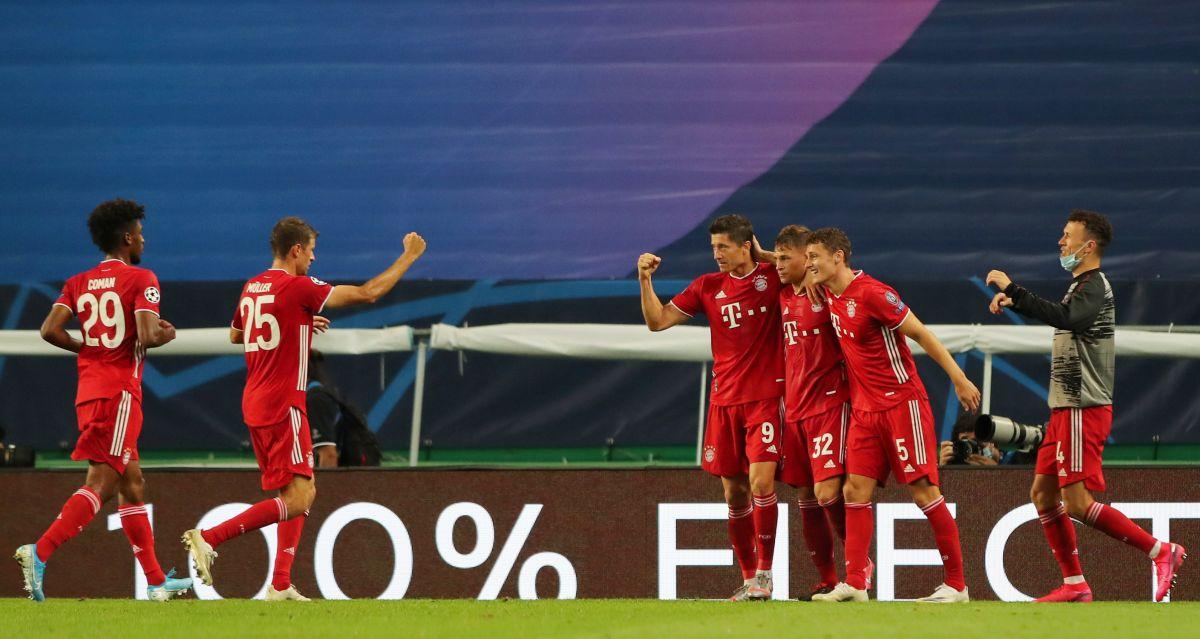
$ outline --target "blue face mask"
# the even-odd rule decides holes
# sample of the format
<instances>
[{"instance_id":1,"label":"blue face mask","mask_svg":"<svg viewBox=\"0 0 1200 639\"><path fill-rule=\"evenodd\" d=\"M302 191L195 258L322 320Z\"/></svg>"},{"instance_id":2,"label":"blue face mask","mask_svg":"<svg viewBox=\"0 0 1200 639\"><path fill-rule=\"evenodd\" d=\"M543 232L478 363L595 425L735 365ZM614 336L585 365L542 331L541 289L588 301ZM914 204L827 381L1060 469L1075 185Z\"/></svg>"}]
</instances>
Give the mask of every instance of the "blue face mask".
<instances>
[{"instance_id":1,"label":"blue face mask","mask_svg":"<svg viewBox=\"0 0 1200 639\"><path fill-rule=\"evenodd\" d=\"M1064 256L1060 256L1060 264L1065 271L1069 272L1073 272L1077 266L1081 263L1082 259L1078 257L1078 253L1086 247L1081 247L1081 249L1070 255Z\"/></svg>"}]
</instances>

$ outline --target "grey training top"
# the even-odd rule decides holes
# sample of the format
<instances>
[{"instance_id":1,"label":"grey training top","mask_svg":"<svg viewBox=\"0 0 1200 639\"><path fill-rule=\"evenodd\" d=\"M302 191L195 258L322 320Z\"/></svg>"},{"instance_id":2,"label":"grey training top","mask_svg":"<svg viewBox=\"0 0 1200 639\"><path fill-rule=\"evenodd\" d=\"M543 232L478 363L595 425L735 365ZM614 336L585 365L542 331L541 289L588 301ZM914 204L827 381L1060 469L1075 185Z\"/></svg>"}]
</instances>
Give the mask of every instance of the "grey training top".
<instances>
[{"instance_id":1,"label":"grey training top","mask_svg":"<svg viewBox=\"0 0 1200 639\"><path fill-rule=\"evenodd\" d=\"M1082 408L1112 404L1115 372L1115 305L1111 284L1098 268L1075 276L1061 303L1043 299L1012 282L1004 291L1013 302L1012 309L1025 316L1040 320L1055 328L1053 339L1051 373L1048 401L1050 408Z\"/></svg>"}]
</instances>

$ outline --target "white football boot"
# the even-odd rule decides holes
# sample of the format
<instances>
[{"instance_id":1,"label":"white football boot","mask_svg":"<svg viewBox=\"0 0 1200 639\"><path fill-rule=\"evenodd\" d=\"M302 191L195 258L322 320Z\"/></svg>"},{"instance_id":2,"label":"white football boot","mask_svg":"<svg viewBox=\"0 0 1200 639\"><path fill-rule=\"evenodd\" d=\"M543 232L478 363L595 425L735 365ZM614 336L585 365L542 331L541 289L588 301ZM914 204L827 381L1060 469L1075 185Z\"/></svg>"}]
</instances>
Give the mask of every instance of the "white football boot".
<instances>
[{"instance_id":1,"label":"white football boot","mask_svg":"<svg viewBox=\"0 0 1200 639\"><path fill-rule=\"evenodd\" d=\"M276 590L273 585L269 585L266 594L265 601L293 601L308 602L312 600L302 595L298 592L293 584L283 591Z\"/></svg>"},{"instance_id":2,"label":"white football boot","mask_svg":"<svg viewBox=\"0 0 1200 639\"><path fill-rule=\"evenodd\" d=\"M935 603L960 603L969 601L968 590L965 586L960 592L943 583L937 587L933 593L929 596L917 599L918 602Z\"/></svg>"},{"instance_id":3,"label":"white football boot","mask_svg":"<svg viewBox=\"0 0 1200 639\"><path fill-rule=\"evenodd\" d=\"M840 582L828 593L820 593L812 595L812 601L831 602L865 602L869 600L868 590L855 588L844 582Z\"/></svg>"}]
</instances>

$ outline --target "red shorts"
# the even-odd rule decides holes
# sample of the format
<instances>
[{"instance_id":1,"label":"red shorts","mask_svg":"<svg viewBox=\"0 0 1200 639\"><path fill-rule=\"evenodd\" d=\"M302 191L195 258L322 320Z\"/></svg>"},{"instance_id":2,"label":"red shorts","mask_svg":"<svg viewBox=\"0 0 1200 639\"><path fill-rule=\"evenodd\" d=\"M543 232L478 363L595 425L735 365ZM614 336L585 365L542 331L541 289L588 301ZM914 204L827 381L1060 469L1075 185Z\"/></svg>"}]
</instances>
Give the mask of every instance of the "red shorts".
<instances>
[{"instance_id":1,"label":"red shorts","mask_svg":"<svg viewBox=\"0 0 1200 639\"><path fill-rule=\"evenodd\" d=\"M306 415L292 406L289 411L289 416L283 421L274 425L249 427L253 447L261 473L261 485L264 490L278 490L289 484L295 475L313 477L313 458L310 427Z\"/></svg>"},{"instance_id":2,"label":"red shorts","mask_svg":"<svg viewBox=\"0 0 1200 639\"><path fill-rule=\"evenodd\" d=\"M76 406L78 426L81 433L70 458L79 462L84 460L106 464L123 475L130 460L138 460L137 442L143 422L143 415L140 402L127 391L122 391L111 398L91 400Z\"/></svg>"},{"instance_id":3,"label":"red shorts","mask_svg":"<svg viewBox=\"0 0 1200 639\"><path fill-rule=\"evenodd\" d=\"M918 398L905 401L887 410L870 412L853 410L847 445L846 473L875 478L881 485L886 483L889 467L898 482L909 484L925 476L934 486L939 483L937 463L938 441L935 434L931 407L927 398Z\"/></svg>"},{"instance_id":4,"label":"red shorts","mask_svg":"<svg viewBox=\"0 0 1200 639\"><path fill-rule=\"evenodd\" d=\"M748 472L750 463L769 462L779 463L783 458L784 432L780 398L775 398L728 406L710 406L708 412L701 467L711 474L724 477L738 476Z\"/></svg>"},{"instance_id":5,"label":"red shorts","mask_svg":"<svg viewBox=\"0 0 1200 639\"><path fill-rule=\"evenodd\" d=\"M846 443L850 418L850 405L844 403L824 412L802 419L799 424L789 423L786 431L796 433L797 441L790 439L785 443L786 453L795 455L800 464L784 463L781 480L792 486L809 486L845 474Z\"/></svg>"},{"instance_id":6,"label":"red shorts","mask_svg":"<svg viewBox=\"0 0 1200 639\"><path fill-rule=\"evenodd\" d=\"M1111 430L1112 418L1112 405L1081 408L1052 409L1045 437L1038 451L1036 474L1057 475L1060 488L1084 480L1087 490L1104 492L1106 485L1102 471L1102 452Z\"/></svg>"}]
</instances>

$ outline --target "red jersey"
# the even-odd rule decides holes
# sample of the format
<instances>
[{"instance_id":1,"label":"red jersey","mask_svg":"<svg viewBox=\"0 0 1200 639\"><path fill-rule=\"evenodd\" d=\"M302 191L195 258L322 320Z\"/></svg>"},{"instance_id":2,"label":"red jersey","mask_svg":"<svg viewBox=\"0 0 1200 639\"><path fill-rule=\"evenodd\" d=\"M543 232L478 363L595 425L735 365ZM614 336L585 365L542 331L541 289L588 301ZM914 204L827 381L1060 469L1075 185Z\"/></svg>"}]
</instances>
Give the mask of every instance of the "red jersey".
<instances>
[{"instance_id":1,"label":"red jersey","mask_svg":"<svg viewBox=\"0 0 1200 639\"><path fill-rule=\"evenodd\" d=\"M747 275L739 278L727 273L710 273L696 279L669 303L690 317L702 312L709 318L713 364L710 404L718 406L727 406L783 396L783 361L782 334L778 325L780 281L771 264L760 263Z\"/></svg>"},{"instance_id":2,"label":"red jersey","mask_svg":"<svg viewBox=\"0 0 1200 639\"><path fill-rule=\"evenodd\" d=\"M849 375L852 406L857 410L874 412L889 409L902 401L927 396L905 338L895 332L911 313L894 289L858 270L854 279L841 295L835 295L828 291L830 316L839 340Z\"/></svg>"},{"instance_id":3,"label":"red jersey","mask_svg":"<svg viewBox=\"0 0 1200 639\"><path fill-rule=\"evenodd\" d=\"M281 269L270 269L250 279L244 286L232 323L233 329L243 330L247 373L242 404L244 422L251 427L276 425L286 419L292 406L305 413L308 363L312 334L313 316L321 311L334 287L313 277L292 275Z\"/></svg>"},{"instance_id":4,"label":"red jersey","mask_svg":"<svg viewBox=\"0 0 1200 639\"><path fill-rule=\"evenodd\" d=\"M805 292L797 294L791 285L784 285L780 293L780 310L782 318L785 353L786 389L785 401L787 421L794 422L822 413L841 405L848 400L849 390L841 349L834 331L827 306L819 301L811 300Z\"/></svg>"},{"instance_id":5,"label":"red jersey","mask_svg":"<svg viewBox=\"0 0 1200 639\"><path fill-rule=\"evenodd\" d=\"M63 306L76 315L82 326L82 347L77 357L78 375L77 405L95 399L110 398L122 391L128 391L140 402L142 372L146 350L138 341L135 312L150 312L159 315L160 293L158 280L152 271L129 265L117 258L103 260L98 266L67 279L55 304Z\"/></svg>"}]
</instances>

